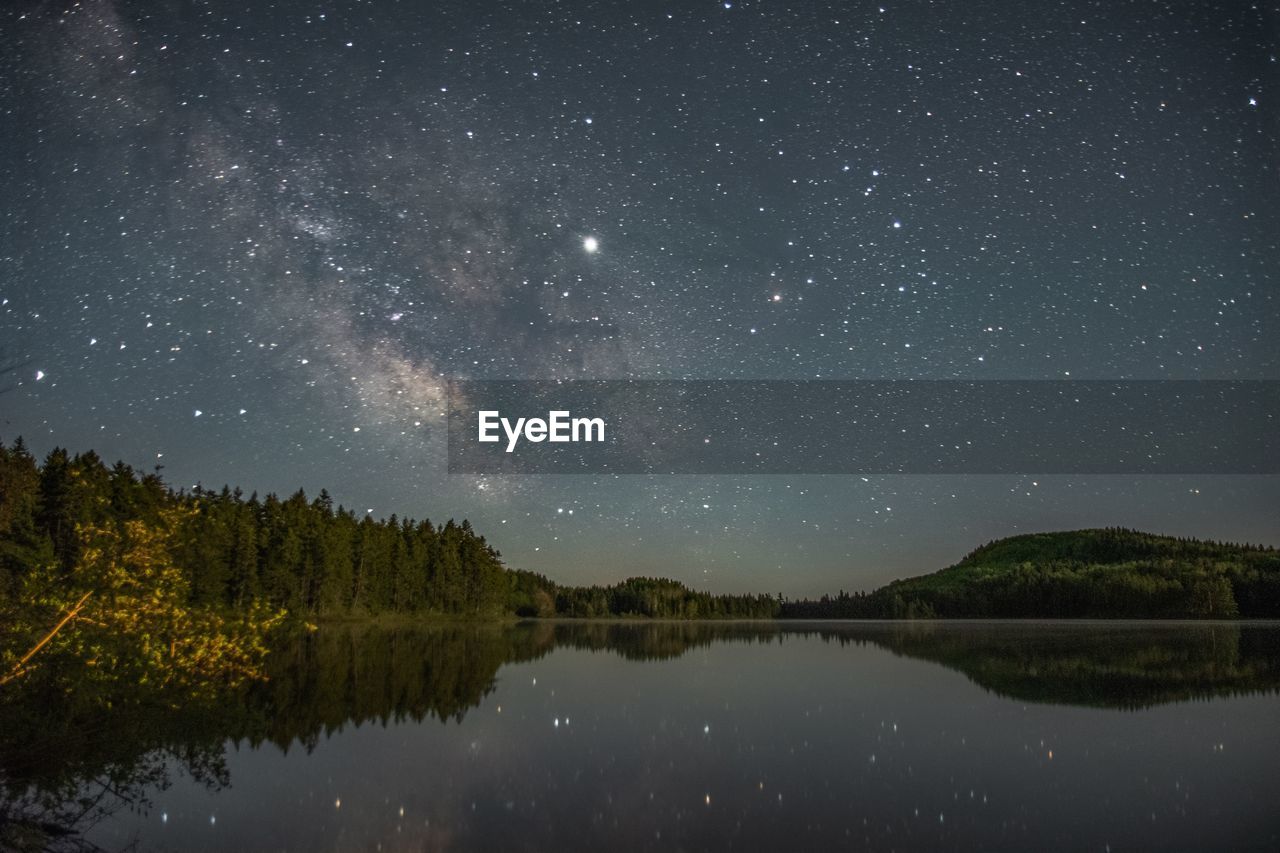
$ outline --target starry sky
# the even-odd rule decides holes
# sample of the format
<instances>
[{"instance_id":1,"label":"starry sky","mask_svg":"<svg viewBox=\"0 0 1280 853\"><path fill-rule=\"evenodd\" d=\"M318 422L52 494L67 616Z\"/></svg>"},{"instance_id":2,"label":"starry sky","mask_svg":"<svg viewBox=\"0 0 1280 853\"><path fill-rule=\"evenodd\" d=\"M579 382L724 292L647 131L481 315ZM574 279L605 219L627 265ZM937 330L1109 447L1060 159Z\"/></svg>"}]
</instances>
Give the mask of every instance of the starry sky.
<instances>
[{"instance_id":1,"label":"starry sky","mask_svg":"<svg viewBox=\"0 0 1280 853\"><path fill-rule=\"evenodd\" d=\"M959 3L595 2L83 2L8 2L0 13L0 357L0 438L23 436L39 456L57 444L162 471L170 484L315 494L322 486L360 514L470 518L512 565L578 584L656 573L715 590L806 594L867 587L948 564L988 538L1038 530L1121 524L1157 532L1280 544L1280 477L1184 476L446 476L442 409L449 378L1036 379L1280 379L1280 173L1280 11L1274 3L1132 2Z\"/></svg>"}]
</instances>

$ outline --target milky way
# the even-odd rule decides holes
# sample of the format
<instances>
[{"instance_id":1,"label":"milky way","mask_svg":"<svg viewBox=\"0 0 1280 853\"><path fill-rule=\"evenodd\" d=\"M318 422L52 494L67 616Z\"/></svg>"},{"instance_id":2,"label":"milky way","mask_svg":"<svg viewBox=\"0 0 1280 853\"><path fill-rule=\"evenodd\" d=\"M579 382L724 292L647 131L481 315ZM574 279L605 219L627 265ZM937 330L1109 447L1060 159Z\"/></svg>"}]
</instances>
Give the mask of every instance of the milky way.
<instances>
[{"instance_id":1,"label":"milky way","mask_svg":"<svg viewBox=\"0 0 1280 853\"><path fill-rule=\"evenodd\" d=\"M57 444L162 469L171 483L331 493L359 513L470 517L512 563L574 582L659 573L718 588L800 592L862 587L946 563L987 538L1030 530L1117 524L1171 533L1279 543L1280 484L1267 477L886 477L446 478L443 466L442 393L447 378L1278 378L1278 12L1245 4L1055 3L1023 4L371 4L349 8L299 3L58 4L10 3L4 12L0 347L8 370L0 387L0 438L22 435L41 454Z\"/></svg>"}]
</instances>

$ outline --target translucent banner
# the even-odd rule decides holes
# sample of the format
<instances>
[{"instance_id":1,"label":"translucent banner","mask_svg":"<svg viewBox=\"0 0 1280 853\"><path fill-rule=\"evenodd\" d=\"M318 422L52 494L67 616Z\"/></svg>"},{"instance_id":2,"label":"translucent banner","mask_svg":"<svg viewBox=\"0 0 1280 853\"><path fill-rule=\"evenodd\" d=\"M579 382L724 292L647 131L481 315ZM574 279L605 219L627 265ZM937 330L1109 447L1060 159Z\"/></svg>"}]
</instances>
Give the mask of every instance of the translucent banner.
<instances>
[{"instance_id":1,"label":"translucent banner","mask_svg":"<svg viewBox=\"0 0 1280 853\"><path fill-rule=\"evenodd\" d=\"M488 474L975 474L993 473L1090 474L1280 474L1280 382L1268 380L1027 381L865 380L841 381L635 380L545 381L451 381L448 411L448 472Z\"/></svg>"}]
</instances>

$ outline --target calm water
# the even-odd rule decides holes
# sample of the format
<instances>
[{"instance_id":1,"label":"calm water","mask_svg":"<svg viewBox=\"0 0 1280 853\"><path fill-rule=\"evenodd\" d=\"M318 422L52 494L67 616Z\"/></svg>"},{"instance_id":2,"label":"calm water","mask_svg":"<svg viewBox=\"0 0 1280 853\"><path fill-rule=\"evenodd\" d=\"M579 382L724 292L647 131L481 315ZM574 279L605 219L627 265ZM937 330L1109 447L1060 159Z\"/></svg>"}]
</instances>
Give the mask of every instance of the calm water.
<instances>
[{"instance_id":1,"label":"calm water","mask_svg":"<svg viewBox=\"0 0 1280 853\"><path fill-rule=\"evenodd\" d=\"M832 849L1280 849L1280 625L1087 623L699 624L540 623L514 626L413 629L328 628L275 653L271 681L242 696L180 714L131 712L53 741L5 742L6 775L38 780L23 802L104 848L278 850Z\"/></svg>"}]
</instances>

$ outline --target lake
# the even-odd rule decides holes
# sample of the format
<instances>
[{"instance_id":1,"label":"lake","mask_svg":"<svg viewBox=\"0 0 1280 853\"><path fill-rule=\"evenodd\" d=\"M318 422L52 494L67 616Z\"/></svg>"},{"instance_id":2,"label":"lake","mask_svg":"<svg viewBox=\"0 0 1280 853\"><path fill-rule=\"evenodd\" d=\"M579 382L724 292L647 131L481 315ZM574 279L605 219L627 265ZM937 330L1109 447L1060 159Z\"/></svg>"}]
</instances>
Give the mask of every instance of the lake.
<instances>
[{"instance_id":1,"label":"lake","mask_svg":"<svg viewBox=\"0 0 1280 853\"><path fill-rule=\"evenodd\" d=\"M6 811L54 833L75 830L60 843L163 850L347 850L782 849L972 850L1280 849L1280 623L990 622L805 623L535 622L512 625L391 628L334 625L284 644L270 657L270 681L177 711L103 702L89 723L63 724L10 708L0 740Z\"/></svg>"}]
</instances>

